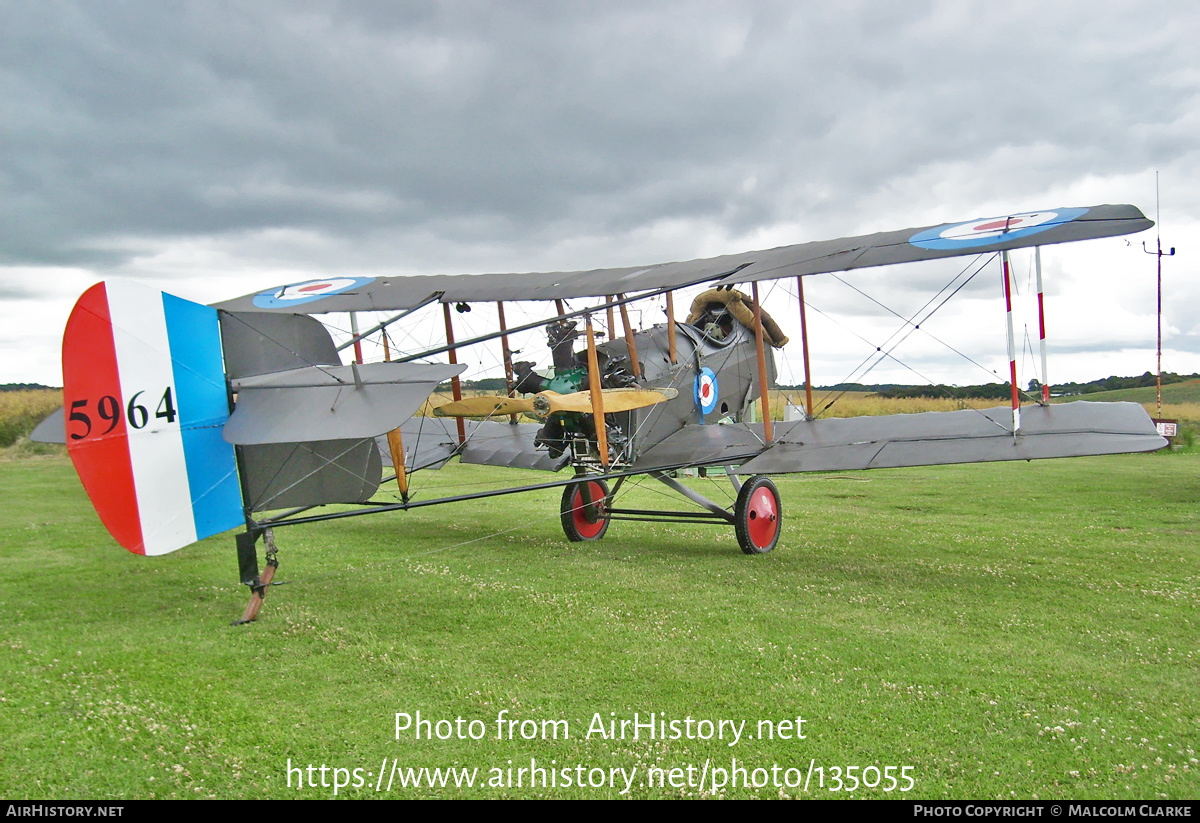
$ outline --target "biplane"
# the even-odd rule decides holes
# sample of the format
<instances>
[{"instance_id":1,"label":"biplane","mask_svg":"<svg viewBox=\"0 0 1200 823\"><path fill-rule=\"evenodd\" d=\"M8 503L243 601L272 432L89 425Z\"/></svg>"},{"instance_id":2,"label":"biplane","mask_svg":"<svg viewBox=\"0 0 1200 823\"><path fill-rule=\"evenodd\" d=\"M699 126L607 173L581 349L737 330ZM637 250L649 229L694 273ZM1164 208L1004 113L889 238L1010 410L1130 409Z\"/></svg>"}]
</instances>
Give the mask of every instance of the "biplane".
<instances>
[{"instance_id":1,"label":"biplane","mask_svg":"<svg viewBox=\"0 0 1200 823\"><path fill-rule=\"evenodd\" d=\"M236 527L240 579L255 592L243 620L253 620L276 566L275 528L561 487L560 520L569 541L599 540L615 520L709 522L733 526L740 548L749 555L770 552L781 536L782 502L770 476L778 474L1151 451L1166 445L1143 408L1132 403L1049 403L1049 390L1024 407L1018 392L1013 342L1009 250L1141 232L1154 224L1132 205L1104 205L1023 213L644 267L549 273L328 278L292 283L206 307L125 281L99 283L80 296L64 334L64 410L41 428L59 434L102 521L119 544L138 554L159 555ZM963 255L998 256L1008 307L1012 405L994 409L819 420L812 403L803 288L805 276ZM768 400L777 375L773 351L789 341L758 299L760 282L795 277L807 399L798 420L773 421ZM462 462L546 471L547 481L440 497L423 495L415 478L456 458ZM506 391L490 396L463 396L460 351L499 343ZM625 482L643 475L661 482L688 502L678 511L622 507ZM737 493L734 505L716 503L676 478L684 469L724 470ZM414 350L393 350L388 333L439 311L445 335ZM551 364L514 360L510 337L543 328ZM475 307L495 312L498 329L456 340L453 316ZM629 320L631 303L665 298L666 322L636 331ZM553 308L552 316L508 328L504 307L515 300ZM316 316L349 316L351 334L341 345ZM681 289L699 290L685 318L675 317L673 295ZM363 344L382 342L383 358L364 363ZM452 398L439 405L429 401L448 382ZM267 549L267 566L260 574L258 541ZM379 500L381 485L394 483L391 500ZM360 332L359 319L370 315L382 319Z\"/></svg>"}]
</instances>

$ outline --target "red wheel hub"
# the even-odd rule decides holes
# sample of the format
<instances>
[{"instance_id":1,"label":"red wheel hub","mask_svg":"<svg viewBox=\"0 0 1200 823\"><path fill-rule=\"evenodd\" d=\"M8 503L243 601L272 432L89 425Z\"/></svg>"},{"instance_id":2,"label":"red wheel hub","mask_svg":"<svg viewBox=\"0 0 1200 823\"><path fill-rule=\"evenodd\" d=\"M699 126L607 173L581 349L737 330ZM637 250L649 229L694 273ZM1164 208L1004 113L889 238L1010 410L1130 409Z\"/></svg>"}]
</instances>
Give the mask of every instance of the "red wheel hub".
<instances>
[{"instance_id":1,"label":"red wheel hub","mask_svg":"<svg viewBox=\"0 0 1200 823\"><path fill-rule=\"evenodd\" d=\"M775 538L778 528L778 502L770 490L766 488L760 488L752 494L747 511L748 525L747 530L752 541L757 547L764 548L771 545Z\"/></svg>"},{"instance_id":2,"label":"red wheel hub","mask_svg":"<svg viewBox=\"0 0 1200 823\"><path fill-rule=\"evenodd\" d=\"M586 539L595 538L603 529L605 524L604 507L604 490L597 482L589 481L588 486L589 492L596 514L594 518L588 518L588 507L584 499L581 487L577 488L572 499L572 516L575 527L579 534Z\"/></svg>"}]
</instances>

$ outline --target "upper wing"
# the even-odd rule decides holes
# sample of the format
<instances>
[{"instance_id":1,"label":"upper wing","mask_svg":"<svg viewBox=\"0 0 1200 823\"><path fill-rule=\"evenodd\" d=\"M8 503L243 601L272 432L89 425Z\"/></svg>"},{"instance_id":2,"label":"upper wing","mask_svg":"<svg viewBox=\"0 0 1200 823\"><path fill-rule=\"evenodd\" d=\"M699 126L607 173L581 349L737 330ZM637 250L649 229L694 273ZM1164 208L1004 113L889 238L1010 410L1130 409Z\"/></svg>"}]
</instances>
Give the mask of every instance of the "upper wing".
<instances>
[{"instance_id":1,"label":"upper wing","mask_svg":"<svg viewBox=\"0 0 1200 823\"><path fill-rule=\"evenodd\" d=\"M647 266L567 272L391 277L335 277L294 283L216 304L216 308L240 312L284 312L295 314L375 310L404 310L437 300L444 303L513 300L543 300L594 297L653 289L676 288L706 282L728 284L943 258L1039 245L1046 245L1134 233L1154 225L1133 205L1101 205L1084 208L1059 208L807 243L704 259Z\"/></svg>"}]
</instances>

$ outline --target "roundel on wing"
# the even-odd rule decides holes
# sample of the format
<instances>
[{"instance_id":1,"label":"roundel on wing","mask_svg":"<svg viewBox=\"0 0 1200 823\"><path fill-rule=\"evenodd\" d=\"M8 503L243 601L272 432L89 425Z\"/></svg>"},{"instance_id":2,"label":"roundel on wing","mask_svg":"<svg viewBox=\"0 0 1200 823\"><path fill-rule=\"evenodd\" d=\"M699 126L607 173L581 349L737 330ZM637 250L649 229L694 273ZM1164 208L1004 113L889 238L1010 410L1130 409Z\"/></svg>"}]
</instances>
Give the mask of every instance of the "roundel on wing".
<instances>
[{"instance_id":1,"label":"roundel on wing","mask_svg":"<svg viewBox=\"0 0 1200 823\"><path fill-rule=\"evenodd\" d=\"M694 391L696 404L702 414L706 415L710 413L716 408L718 396L718 383L716 375L710 368L704 367L696 378Z\"/></svg>"},{"instance_id":2,"label":"roundel on wing","mask_svg":"<svg viewBox=\"0 0 1200 823\"><path fill-rule=\"evenodd\" d=\"M1015 240L1045 231L1079 218L1089 211L1085 208L1067 208L980 219L954 224L938 226L915 234L908 240L912 245L929 250L955 250L995 243L998 239Z\"/></svg>"},{"instance_id":3,"label":"roundel on wing","mask_svg":"<svg viewBox=\"0 0 1200 823\"><path fill-rule=\"evenodd\" d=\"M287 308L313 302L329 296L340 294L366 285L374 281L374 277L335 277L323 279L316 279L292 284L256 294L253 299L254 305L259 308Z\"/></svg>"}]
</instances>

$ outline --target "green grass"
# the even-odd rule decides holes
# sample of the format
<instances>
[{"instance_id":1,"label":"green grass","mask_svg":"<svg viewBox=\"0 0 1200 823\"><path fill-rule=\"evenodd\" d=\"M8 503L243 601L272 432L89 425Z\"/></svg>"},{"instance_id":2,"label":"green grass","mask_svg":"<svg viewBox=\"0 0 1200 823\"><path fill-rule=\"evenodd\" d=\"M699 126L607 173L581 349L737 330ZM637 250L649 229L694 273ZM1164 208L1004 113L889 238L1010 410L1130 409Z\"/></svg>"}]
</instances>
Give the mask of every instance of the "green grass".
<instances>
[{"instance_id":1,"label":"green grass","mask_svg":"<svg viewBox=\"0 0 1200 823\"><path fill-rule=\"evenodd\" d=\"M824 767L828 787L832 766L911 766L914 798L1197 798L1200 730L1200 564L1200 459L1186 453L1169 460L1147 455L783 477L784 536L770 556L743 557L729 527L615 523L598 544L568 544L561 535L554 491L278 530L283 586L272 590L257 624L232 628L248 597L237 585L232 534L154 560L127 554L106 537L64 458L0 462L0 736L0 797L331 797L333 788L287 788L286 763L377 770L385 757L416 767L517 768L535 757L541 765L631 768L721 765ZM804 717L806 740L587 740L583 736L596 713L744 721L751 735L760 721ZM394 714L419 711L424 718L485 722L487 740L395 740ZM614 789L463 788L391 790L390 797L616 796ZM495 717L504 709L513 720L568 720L568 740L495 740ZM453 465L424 478L445 489L464 489L513 477L495 469ZM700 796L699 789L634 786L633 797ZM630 495L630 506L666 503L649 481ZM779 788L737 788L727 797L778 797ZM338 796L376 797L374 780ZM693 482L724 500L723 480ZM816 787L816 776L806 796L841 797Z\"/></svg>"}]
</instances>

